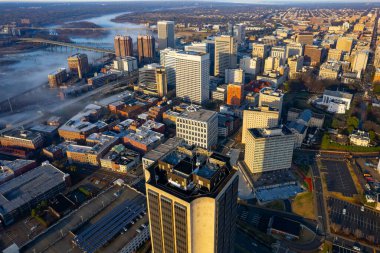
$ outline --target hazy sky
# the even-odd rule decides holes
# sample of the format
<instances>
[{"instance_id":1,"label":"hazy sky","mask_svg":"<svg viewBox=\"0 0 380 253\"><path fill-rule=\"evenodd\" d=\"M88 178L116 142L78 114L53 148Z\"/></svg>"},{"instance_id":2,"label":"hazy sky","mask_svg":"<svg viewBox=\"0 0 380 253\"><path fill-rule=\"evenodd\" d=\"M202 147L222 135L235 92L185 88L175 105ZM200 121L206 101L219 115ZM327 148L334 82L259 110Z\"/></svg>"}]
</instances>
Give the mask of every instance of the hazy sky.
<instances>
[{"instance_id":1,"label":"hazy sky","mask_svg":"<svg viewBox=\"0 0 380 253\"><path fill-rule=\"evenodd\" d=\"M345 3L354 2L375 3L380 2L380 0L211 0L213 1L207 0L199 0L197 1L214 2L226 2L247 3L282 3L301 2L305 3L312 2L329 2L334 3L343 2ZM131 1L137 1L135 0L0 0L0 2L86 2L84 1L91 2L105 2L126 1L124 2ZM141 1L162 1L164 0L138 0ZM165 0L164 1L177 1L178 3L178 0ZM179 0L180 1L186 2L186 0Z\"/></svg>"}]
</instances>

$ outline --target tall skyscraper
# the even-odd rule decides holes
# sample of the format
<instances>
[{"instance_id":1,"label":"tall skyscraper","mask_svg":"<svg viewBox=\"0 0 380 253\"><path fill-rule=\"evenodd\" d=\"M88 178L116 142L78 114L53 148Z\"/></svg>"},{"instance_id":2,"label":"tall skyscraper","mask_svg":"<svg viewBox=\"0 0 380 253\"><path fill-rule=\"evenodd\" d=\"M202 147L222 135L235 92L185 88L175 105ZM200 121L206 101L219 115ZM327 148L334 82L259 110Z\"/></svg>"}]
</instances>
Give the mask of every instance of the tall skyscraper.
<instances>
[{"instance_id":1,"label":"tall skyscraper","mask_svg":"<svg viewBox=\"0 0 380 253\"><path fill-rule=\"evenodd\" d=\"M175 26L174 21L158 21L157 25L158 31L158 46L159 50L161 50L169 47L171 48L175 48Z\"/></svg>"},{"instance_id":2,"label":"tall skyscraper","mask_svg":"<svg viewBox=\"0 0 380 253\"><path fill-rule=\"evenodd\" d=\"M139 62L140 64L144 64L153 62L155 54L155 40L153 36L149 35L139 35L137 39L138 51L138 56Z\"/></svg>"},{"instance_id":3,"label":"tall skyscraper","mask_svg":"<svg viewBox=\"0 0 380 253\"><path fill-rule=\"evenodd\" d=\"M248 129L255 128L270 128L277 127L279 122L280 117L278 109L266 106L262 106L262 107L255 108L243 111L243 116L242 139L242 143L246 143L246 138Z\"/></svg>"},{"instance_id":4,"label":"tall skyscraper","mask_svg":"<svg viewBox=\"0 0 380 253\"><path fill-rule=\"evenodd\" d=\"M237 43L240 44L243 42L244 42L245 38L245 25L241 24L238 24L233 26L233 34L232 34L234 38L235 38Z\"/></svg>"},{"instance_id":5,"label":"tall skyscraper","mask_svg":"<svg viewBox=\"0 0 380 253\"><path fill-rule=\"evenodd\" d=\"M78 53L73 55L68 58L68 66L71 72L76 73L79 78L82 79L84 76L89 70L88 58L86 54L85 54Z\"/></svg>"},{"instance_id":6,"label":"tall skyscraper","mask_svg":"<svg viewBox=\"0 0 380 253\"><path fill-rule=\"evenodd\" d=\"M118 35L114 37L114 41L115 55L118 57L132 56L133 54L133 42L131 37L130 36L126 36Z\"/></svg>"},{"instance_id":7,"label":"tall skyscraper","mask_svg":"<svg viewBox=\"0 0 380 253\"><path fill-rule=\"evenodd\" d=\"M146 178L146 190L152 249L152 253L180 253L184 252L195 253L233 253L236 226L237 210L238 177L237 172L229 163L229 158L222 155L199 148L190 150L183 147L179 147L146 169L145 174Z\"/></svg>"},{"instance_id":8,"label":"tall skyscraper","mask_svg":"<svg viewBox=\"0 0 380 253\"><path fill-rule=\"evenodd\" d=\"M214 70L215 50L215 41L213 40L205 40L199 43L195 42L194 41L191 45L185 46L185 51L192 51L205 53L209 53L210 55L210 75L213 76L214 74Z\"/></svg>"},{"instance_id":9,"label":"tall skyscraper","mask_svg":"<svg viewBox=\"0 0 380 253\"><path fill-rule=\"evenodd\" d=\"M244 161L252 173L260 173L264 172L290 168L292 160L293 152L295 141L295 135L290 130L285 127L279 128L252 128L247 130Z\"/></svg>"},{"instance_id":10,"label":"tall skyscraper","mask_svg":"<svg viewBox=\"0 0 380 253\"><path fill-rule=\"evenodd\" d=\"M230 68L232 69L237 67L237 48L235 40L232 36L221 36L215 38L215 70L214 72L215 76L224 76L225 74L225 70Z\"/></svg>"},{"instance_id":11,"label":"tall skyscraper","mask_svg":"<svg viewBox=\"0 0 380 253\"><path fill-rule=\"evenodd\" d=\"M202 104L209 100L209 54L200 53L196 52L188 52L180 51L175 54L175 66L176 88L176 96L188 101L199 104Z\"/></svg>"}]
</instances>

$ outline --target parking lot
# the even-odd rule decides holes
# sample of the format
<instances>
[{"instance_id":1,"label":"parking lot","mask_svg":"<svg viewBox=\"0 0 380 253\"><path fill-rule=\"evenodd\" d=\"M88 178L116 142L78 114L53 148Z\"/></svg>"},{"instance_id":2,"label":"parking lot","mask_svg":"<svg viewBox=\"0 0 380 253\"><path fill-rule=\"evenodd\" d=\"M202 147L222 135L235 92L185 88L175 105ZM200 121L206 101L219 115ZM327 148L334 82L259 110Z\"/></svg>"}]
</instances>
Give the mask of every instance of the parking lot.
<instances>
[{"instance_id":1,"label":"parking lot","mask_svg":"<svg viewBox=\"0 0 380 253\"><path fill-rule=\"evenodd\" d=\"M322 160L322 165L321 172L327 172L326 180L328 191L335 192L341 192L344 196L351 197L357 193L354 183L348 168L346 162L342 161Z\"/></svg>"},{"instance_id":2,"label":"parking lot","mask_svg":"<svg viewBox=\"0 0 380 253\"><path fill-rule=\"evenodd\" d=\"M346 234L349 233L357 237L361 237L365 239L371 243L380 244L380 213L364 207L356 205L334 198L329 198L327 202L330 218L330 222L336 224L340 226L340 230L345 232Z\"/></svg>"}]
</instances>

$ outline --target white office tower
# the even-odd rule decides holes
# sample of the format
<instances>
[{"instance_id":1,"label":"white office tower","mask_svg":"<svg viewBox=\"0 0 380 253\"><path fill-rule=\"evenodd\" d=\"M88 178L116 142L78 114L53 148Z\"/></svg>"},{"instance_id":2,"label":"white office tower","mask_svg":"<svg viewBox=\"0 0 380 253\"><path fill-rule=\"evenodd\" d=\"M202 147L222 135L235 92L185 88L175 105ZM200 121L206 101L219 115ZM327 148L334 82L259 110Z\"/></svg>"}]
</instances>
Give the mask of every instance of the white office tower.
<instances>
[{"instance_id":1,"label":"white office tower","mask_svg":"<svg viewBox=\"0 0 380 253\"><path fill-rule=\"evenodd\" d=\"M175 26L174 21L158 21L157 25L158 31L158 46L159 50L161 50L169 47L170 48L175 48Z\"/></svg>"},{"instance_id":2,"label":"white office tower","mask_svg":"<svg viewBox=\"0 0 380 253\"><path fill-rule=\"evenodd\" d=\"M226 69L225 72L225 83L227 84L240 83L240 84L244 83L245 78L245 74L243 70L241 69Z\"/></svg>"},{"instance_id":3,"label":"white office tower","mask_svg":"<svg viewBox=\"0 0 380 253\"><path fill-rule=\"evenodd\" d=\"M228 69L232 69L237 67L237 48L235 40L232 36L221 36L215 38L215 68L214 75L217 76L224 76L225 74L225 70Z\"/></svg>"},{"instance_id":4,"label":"white office tower","mask_svg":"<svg viewBox=\"0 0 380 253\"><path fill-rule=\"evenodd\" d=\"M259 74L261 70L261 66L262 61L261 58L257 57L254 57L252 58L248 56L244 56L241 60L240 58L240 68L244 70L247 75L251 75L253 77Z\"/></svg>"},{"instance_id":5,"label":"white office tower","mask_svg":"<svg viewBox=\"0 0 380 253\"><path fill-rule=\"evenodd\" d=\"M277 128L252 128L247 131L245 150L245 156L244 160L251 173L259 173L283 169L287 169L291 167L295 139L295 135L285 127L281 127Z\"/></svg>"},{"instance_id":6,"label":"white office tower","mask_svg":"<svg viewBox=\"0 0 380 253\"><path fill-rule=\"evenodd\" d=\"M196 52L187 52L181 51L176 53L175 60L176 96L193 103L202 104L209 100L209 58L209 54L202 53Z\"/></svg>"},{"instance_id":7,"label":"white office tower","mask_svg":"<svg viewBox=\"0 0 380 253\"><path fill-rule=\"evenodd\" d=\"M175 72L175 64L176 60L175 59L177 52L179 52L182 50L167 48L165 49L160 51L160 65L165 67L167 72L167 78L168 86L171 87L175 87L176 83Z\"/></svg>"},{"instance_id":8,"label":"white office tower","mask_svg":"<svg viewBox=\"0 0 380 253\"><path fill-rule=\"evenodd\" d=\"M177 117L176 124L176 136L183 139L190 145L194 145L205 148L209 149L213 146L217 144L218 136L218 113L213 111L202 109L198 109L194 106L189 106L186 111Z\"/></svg>"}]
</instances>

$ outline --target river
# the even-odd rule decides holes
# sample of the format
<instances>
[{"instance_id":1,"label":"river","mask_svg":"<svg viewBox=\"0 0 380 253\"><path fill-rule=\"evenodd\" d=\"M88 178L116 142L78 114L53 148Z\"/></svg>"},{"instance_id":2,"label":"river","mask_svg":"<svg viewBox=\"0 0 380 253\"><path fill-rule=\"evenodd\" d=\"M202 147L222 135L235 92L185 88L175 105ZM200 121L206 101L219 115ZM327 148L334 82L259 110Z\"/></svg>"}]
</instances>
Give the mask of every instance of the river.
<instances>
[{"instance_id":1,"label":"river","mask_svg":"<svg viewBox=\"0 0 380 253\"><path fill-rule=\"evenodd\" d=\"M60 67L67 67L67 57L72 54L80 51L76 50L64 49L52 51L43 49L22 53L7 55L0 58L0 99L1 101L9 97L12 97L25 91L43 84L47 82L47 75ZM137 34L145 34L147 31L144 26L130 23L117 23L110 21L114 18L125 13L117 13L88 19L79 21L87 21L92 22L100 26L108 28L116 28L110 31L106 36L95 38L89 38L71 37L71 40L76 43L85 44L91 46L96 44L100 47L109 49L113 48L113 39L116 34L130 35L136 43ZM90 63L94 63L94 60L102 56L100 53L82 51L88 55ZM132 28L134 30L127 30Z\"/></svg>"}]
</instances>

